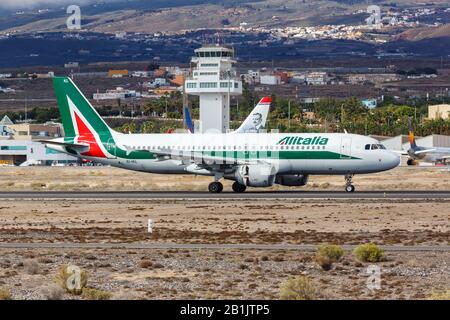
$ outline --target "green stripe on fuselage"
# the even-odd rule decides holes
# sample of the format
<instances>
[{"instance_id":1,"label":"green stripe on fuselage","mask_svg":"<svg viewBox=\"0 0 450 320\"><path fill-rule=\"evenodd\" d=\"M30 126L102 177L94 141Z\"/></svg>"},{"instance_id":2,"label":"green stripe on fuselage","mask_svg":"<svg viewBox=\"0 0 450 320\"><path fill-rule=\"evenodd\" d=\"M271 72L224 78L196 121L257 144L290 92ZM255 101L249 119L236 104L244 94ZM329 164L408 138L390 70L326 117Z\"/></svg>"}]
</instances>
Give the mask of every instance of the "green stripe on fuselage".
<instances>
[{"instance_id":1,"label":"green stripe on fuselage","mask_svg":"<svg viewBox=\"0 0 450 320\"><path fill-rule=\"evenodd\" d=\"M221 158L244 159L256 160L263 159L297 160L360 160L360 158L352 157L329 151L315 151L308 150L304 151L280 151L276 152L270 151L251 151L247 152L239 151L208 151L196 152L186 151L182 152L183 155L200 157L198 156L201 155ZM126 152L119 148L116 148L116 157L135 160L156 159L156 155L149 151L133 151L127 155Z\"/></svg>"}]
</instances>

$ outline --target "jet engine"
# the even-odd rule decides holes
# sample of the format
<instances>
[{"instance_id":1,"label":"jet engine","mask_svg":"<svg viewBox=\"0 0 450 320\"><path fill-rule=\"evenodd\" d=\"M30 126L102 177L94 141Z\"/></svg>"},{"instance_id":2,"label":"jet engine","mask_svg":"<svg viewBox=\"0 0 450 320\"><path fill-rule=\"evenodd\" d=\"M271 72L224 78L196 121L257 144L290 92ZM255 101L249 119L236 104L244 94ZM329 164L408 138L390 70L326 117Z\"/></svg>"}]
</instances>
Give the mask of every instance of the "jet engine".
<instances>
[{"instance_id":1,"label":"jet engine","mask_svg":"<svg viewBox=\"0 0 450 320\"><path fill-rule=\"evenodd\" d=\"M239 183L246 186L255 187L269 187L273 185L275 180L275 168L271 165L240 165L235 172L235 180Z\"/></svg>"},{"instance_id":2,"label":"jet engine","mask_svg":"<svg viewBox=\"0 0 450 320\"><path fill-rule=\"evenodd\" d=\"M279 184L285 186L303 186L307 184L309 176L307 175L300 174L296 174L294 175L277 175L275 181L276 184Z\"/></svg>"}]
</instances>

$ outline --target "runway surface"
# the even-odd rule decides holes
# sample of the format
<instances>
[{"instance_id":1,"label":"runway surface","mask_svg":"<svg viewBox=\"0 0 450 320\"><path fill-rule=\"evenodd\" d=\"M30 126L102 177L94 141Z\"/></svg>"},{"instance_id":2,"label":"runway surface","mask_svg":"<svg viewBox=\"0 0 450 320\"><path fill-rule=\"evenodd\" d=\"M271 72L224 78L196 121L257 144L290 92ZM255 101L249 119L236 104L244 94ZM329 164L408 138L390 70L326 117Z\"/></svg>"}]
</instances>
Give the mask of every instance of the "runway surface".
<instances>
[{"instance_id":1,"label":"runway surface","mask_svg":"<svg viewBox=\"0 0 450 320\"><path fill-rule=\"evenodd\" d=\"M133 249L137 250L168 249L215 250L239 249L240 250L286 250L313 251L317 249L317 245L304 244L187 244L165 243L0 243L0 249L112 249ZM422 245L414 246L392 245L381 246L385 251L396 252L450 252L450 245ZM352 250L357 246L349 245L342 245L343 250Z\"/></svg>"},{"instance_id":2,"label":"runway surface","mask_svg":"<svg viewBox=\"0 0 450 320\"><path fill-rule=\"evenodd\" d=\"M0 192L0 199L265 199L269 198L282 199L450 199L450 191L425 191L362 191L351 193L336 191L254 191L243 193L225 192L218 194L212 194L208 192L192 192L174 191L172 192L158 191L149 192L145 191L101 191L92 192L72 191L68 192L64 191L48 191Z\"/></svg>"}]
</instances>

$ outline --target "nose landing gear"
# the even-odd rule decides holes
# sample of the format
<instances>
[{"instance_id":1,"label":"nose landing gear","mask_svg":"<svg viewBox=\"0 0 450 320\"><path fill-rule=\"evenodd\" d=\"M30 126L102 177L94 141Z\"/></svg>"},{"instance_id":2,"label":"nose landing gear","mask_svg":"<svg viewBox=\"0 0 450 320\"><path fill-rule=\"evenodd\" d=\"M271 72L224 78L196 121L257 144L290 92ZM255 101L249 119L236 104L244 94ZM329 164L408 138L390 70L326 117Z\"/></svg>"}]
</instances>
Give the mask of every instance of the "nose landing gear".
<instances>
[{"instance_id":1,"label":"nose landing gear","mask_svg":"<svg viewBox=\"0 0 450 320\"><path fill-rule=\"evenodd\" d=\"M345 188L346 192L354 192L355 190L355 188L353 184L352 185L352 181L353 175L351 174L347 174L346 176L345 174L346 186Z\"/></svg>"}]
</instances>

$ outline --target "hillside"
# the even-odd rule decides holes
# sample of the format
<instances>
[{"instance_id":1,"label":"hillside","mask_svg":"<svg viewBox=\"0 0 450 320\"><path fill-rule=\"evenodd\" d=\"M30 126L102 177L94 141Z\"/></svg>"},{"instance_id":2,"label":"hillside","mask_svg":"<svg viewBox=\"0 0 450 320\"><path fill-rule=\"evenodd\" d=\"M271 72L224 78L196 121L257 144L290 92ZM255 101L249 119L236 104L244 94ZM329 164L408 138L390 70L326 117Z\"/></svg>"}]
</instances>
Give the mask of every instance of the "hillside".
<instances>
[{"instance_id":1,"label":"hillside","mask_svg":"<svg viewBox=\"0 0 450 320\"><path fill-rule=\"evenodd\" d=\"M440 38L445 37L450 37L450 24L445 24L438 27L427 27L411 29L404 32L398 35L398 39L401 40L414 41L418 41L426 39Z\"/></svg>"},{"instance_id":2,"label":"hillside","mask_svg":"<svg viewBox=\"0 0 450 320\"><path fill-rule=\"evenodd\" d=\"M211 0L159 0L153 1L131 0L125 1L111 2L82 6L82 19L83 27L86 31L113 33L118 31L150 33L162 31L176 32L180 30L202 28L216 28L226 26L239 26L240 23L245 22L252 26L282 27L287 26L331 24L361 24L367 15L354 15L357 10L365 11L367 7L367 0L319 0L315 1L281 0L248 0L244 1L230 0L215 1ZM50 32L65 30L65 22L67 17L64 8L58 7L41 13L26 11L18 15L14 13L5 14L0 16L0 31L17 33ZM448 2L444 0L400 0L395 2L395 7L423 6L443 5ZM385 12L393 5L392 1L379 0L373 3L380 5Z\"/></svg>"}]
</instances>

